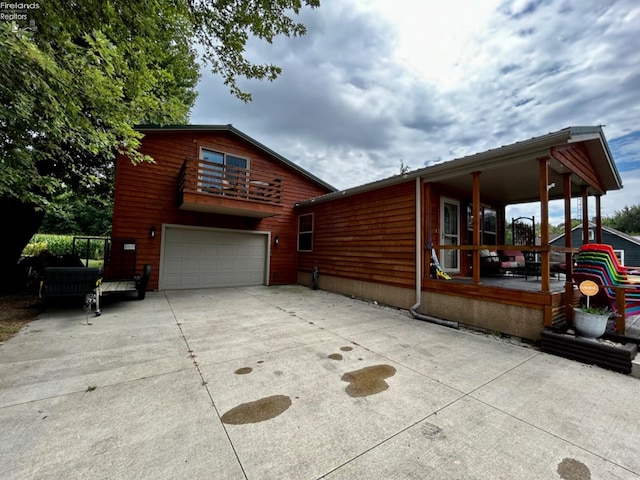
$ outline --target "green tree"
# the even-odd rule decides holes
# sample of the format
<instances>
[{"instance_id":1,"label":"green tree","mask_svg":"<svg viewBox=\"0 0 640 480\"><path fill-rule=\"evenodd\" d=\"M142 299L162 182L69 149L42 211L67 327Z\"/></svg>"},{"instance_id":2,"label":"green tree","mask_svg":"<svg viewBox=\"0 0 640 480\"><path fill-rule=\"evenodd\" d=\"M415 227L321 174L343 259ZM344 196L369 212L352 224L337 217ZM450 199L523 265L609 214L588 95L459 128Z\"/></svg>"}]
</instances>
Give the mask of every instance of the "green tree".
<instances>
[{"instance_id":1,"label":"green tree","mask_svg":"<svg viewBox=\"0 0 640 480\"><path fill-rule=\"evenodd\" d=\"M97 236L110 236L113 207L111 197L80 194L68 191L52 199L45 213L44 218L39 230L40 233L55 234L67 234Z\"/></svg>"},{"instance_id":2,"label":"green tree","mask_svg":"<svg viewBox=\"0 0 640 480\"><path fill-rule=\"evenodd\" d=\"M616 212L610 217L603 218L602 222L605 225L611 227L628 234L636 234L640 233L640 205L630 206L626 206L621 210Z\"/></svg>"},{"instance_id":3,"label":"green tree","mask_svg":"<svg viewBox=\"0 0 640 480\"><path fill-rule=\"evenodd\" d=\"M561 223L556 226L550 225L549 228L549 232L551 233L560 234L564 234L565 232L565 223ZM571 228L573 228L578 225L582 224L581 220L576 219L572 219L571 222Z\"/></svg>"},{"instance_id":4,"label":"green tree","mask_svg":"<svg viewBox=\"0 0 640 480\"><path fill-rule=\"evenodd\" d=\"M110 195L115 153L124 153L135 163L153 160L138 153L141 136L133 126L142 123L185 123L196 97L195 86L200 76L195 45L202 45L201 58L218 74L222 75L231 92L246 102L251 96L237 87L236 77L274 80L281 70L274 65L252 65L242 54L250 34L270 42L277 35L302 35L306 30L287 15L291 12L298 14L304 3L297 0L276 0L269 2L254 0L140 0L132 2L121 0L91 0L70 3L59 0L47 0L29 13L38 31L27 31L23 25L0 22L0 191L0 219L5 227L0 242L0 280L10 284L13 270L24 246L37 230L51 201L68 191ZM304 5L316 7L319 0L305 0Z\"/></svg>"}]
</instances>

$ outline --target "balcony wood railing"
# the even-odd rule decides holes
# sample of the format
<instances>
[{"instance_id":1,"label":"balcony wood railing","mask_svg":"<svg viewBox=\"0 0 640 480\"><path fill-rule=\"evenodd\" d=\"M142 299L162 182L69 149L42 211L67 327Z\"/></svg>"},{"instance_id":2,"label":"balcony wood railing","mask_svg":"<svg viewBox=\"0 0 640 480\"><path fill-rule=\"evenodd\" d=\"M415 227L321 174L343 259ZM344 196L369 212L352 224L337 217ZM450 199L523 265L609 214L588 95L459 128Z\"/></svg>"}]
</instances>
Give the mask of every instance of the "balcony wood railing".
<instances>
[{"instance_id":1,"label":"balcony wood railing","mask_svg":"<svg viewBox=\"0 0 640 480\"><path fill-rule=\"evenodd\" d=\"M195 193L213 197L223 197L227 199L233 199L263 203L278 206L282 205L282 195L283 189L282 180L267 172L233 166L222 165L195 158L186 158L179 173L178 186L178 194Z\"/></svg>"}]
</instances>

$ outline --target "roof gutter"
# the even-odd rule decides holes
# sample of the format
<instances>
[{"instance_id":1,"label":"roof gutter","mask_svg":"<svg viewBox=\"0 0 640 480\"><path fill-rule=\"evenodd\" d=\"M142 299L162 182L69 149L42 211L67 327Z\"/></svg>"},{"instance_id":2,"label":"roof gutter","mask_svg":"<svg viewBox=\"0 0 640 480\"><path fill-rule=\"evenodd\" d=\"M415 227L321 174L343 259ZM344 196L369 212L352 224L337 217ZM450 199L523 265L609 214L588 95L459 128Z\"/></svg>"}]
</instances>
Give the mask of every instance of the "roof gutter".
<instances>
[{"instance_id":1,"label":"roof gutter","mask_svg":"<svg viewBox=\"0 0 640 480\"><path fill-rule=\"evenodd\" d=\"M492 168L521 157L523 161L528 157L547 155L549 148L562 142L567 142L571 137L571 132L568 128L553 133L482 152L451 160L419 169L403 174L376 181L344 190L330 193L317 197L298 202L295 207L302 207L368 191L387 186L404 182L415 178L428 176L429 181L438 181L454 176L463 175L474 170Z\"/></svg>"}]
</instances>

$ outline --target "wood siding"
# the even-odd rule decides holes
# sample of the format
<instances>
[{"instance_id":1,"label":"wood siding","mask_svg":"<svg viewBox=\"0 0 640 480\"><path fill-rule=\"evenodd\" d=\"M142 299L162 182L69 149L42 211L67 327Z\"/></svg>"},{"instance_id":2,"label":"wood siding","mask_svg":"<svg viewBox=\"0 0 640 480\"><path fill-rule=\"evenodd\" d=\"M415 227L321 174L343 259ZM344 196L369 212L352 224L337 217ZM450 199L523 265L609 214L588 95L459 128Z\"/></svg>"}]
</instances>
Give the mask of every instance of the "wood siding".
<instances>
[{"instance_id":1,"label":"wood siding","mask_svg":"<svg viewBox=\"0 0 640 480\"><path fill-rule=\"evenodd\" d=\"M405 182L380 189L297 209L297 215L313 213L313 251L298 253L298 269L308 273L317 265L320 273L339 277L413 288L415 284L415 182Z\"/></svg>"},{"instance_id":2,"label":"wood siding","mask_svg":"<svg viewBox=\"0 0 640 480\"><path fill-rule=\"evenodd\" d=\"M581 143L576 145L570 145L559 147L553 147L551 150L551 155L558 160L572 172L602 193L605 191L601 181L589 157L585 148Z\"/></svg>"},{"instance_id":3,"label":"wood siding","mask_svg":"<svg viewBox=\"0 0 640 480\"><path fill-rule=\"evenodd\" d=\"M272 235L270 266L270 284L296 283L297 217L293 209L296 202L327 193L327 189L289 167L281 161L230 132L168 131L147 133L142 143L141 152L155 158L155 164L132 165L128 158L120 156L117 160L112 237L134 238L137 242L137 271L141 271L143 264L150 263L154 269L149 284L149 290L157 289L162 229L162 224L173 224L232 229L269 231ZM282 178L283 209L281 215L264 219L209 213L179 210L176 205L179 171L186 157L199 157L201 147L249 158L249 168L272 172L275 177ZM153 225L156 229L156 236L151 240L149 232ZM274 236L279 236L279 245L273 245Z\"/></svg>"}]
</instances>

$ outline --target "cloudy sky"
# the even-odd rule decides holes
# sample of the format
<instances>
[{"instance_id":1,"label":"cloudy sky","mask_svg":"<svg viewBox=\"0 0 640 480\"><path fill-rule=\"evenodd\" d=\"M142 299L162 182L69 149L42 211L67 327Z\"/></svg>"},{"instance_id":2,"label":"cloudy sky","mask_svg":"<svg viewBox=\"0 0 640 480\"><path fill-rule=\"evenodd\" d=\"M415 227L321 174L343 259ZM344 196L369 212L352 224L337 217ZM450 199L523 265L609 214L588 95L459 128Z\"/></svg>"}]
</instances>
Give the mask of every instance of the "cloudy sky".
<instances>
[{"instance_id":1,"label":"cloudy sky","mask_svg":"<svg viewBox=\"0 0 640 480\"><path fill-rule=\"evenodd\" d=\"M277 39L272 45L251 40L246 54L252 62L278 64L284 71L275 82L241 82L241 87L250 91L254 100L247 105L230 95L220 79L204 71L198 88L199 96L191 115L191 124L230 124L341 190L397 174L402 163L414 169L476 153L571 126L602 124L625 187L602 198L603 216L611 215L625 206L640 204L640 2L632 0L322 0L320 8L303 12L299 18L307 27L306 37ZM509 208L508 216L539 215L539 208L532 204ZM551 205L551 224L564 222L562 205Z\"/></svg>"}]
</instances>

